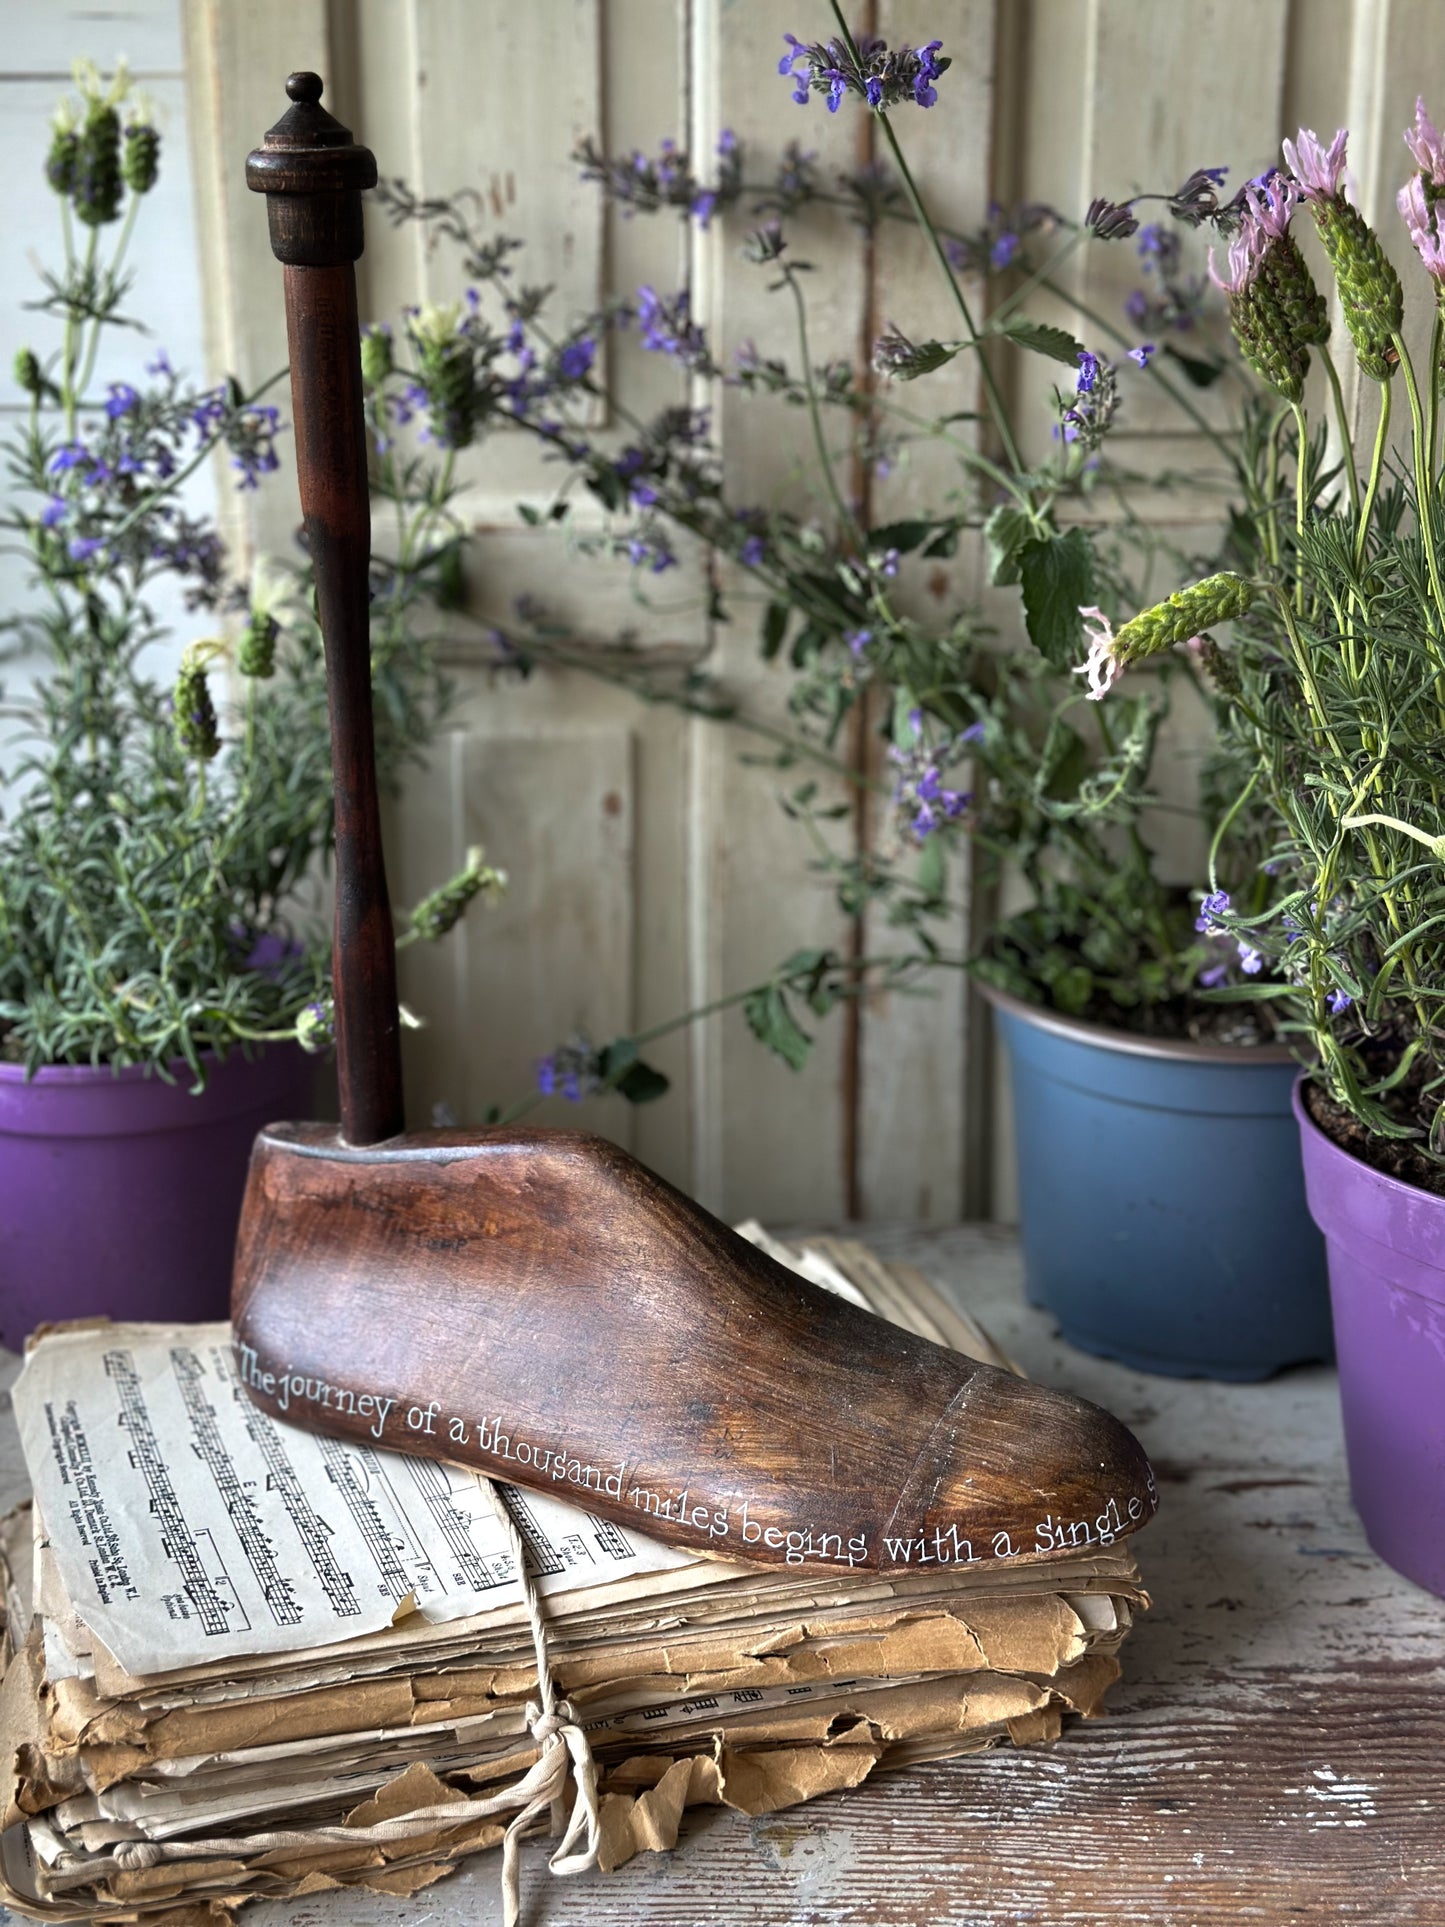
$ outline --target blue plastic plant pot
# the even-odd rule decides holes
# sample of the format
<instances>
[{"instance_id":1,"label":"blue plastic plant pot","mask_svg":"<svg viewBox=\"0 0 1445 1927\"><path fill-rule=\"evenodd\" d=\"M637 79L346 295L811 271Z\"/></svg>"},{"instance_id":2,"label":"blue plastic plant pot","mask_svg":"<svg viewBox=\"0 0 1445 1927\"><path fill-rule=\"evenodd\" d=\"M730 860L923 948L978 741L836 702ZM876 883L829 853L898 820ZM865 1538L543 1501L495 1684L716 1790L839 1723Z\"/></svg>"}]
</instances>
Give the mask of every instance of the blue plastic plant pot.
<instances>
[{"instance_id":1,"label":"blue plastic plant pot","mask_svg":"<svg viewBox=\"0 0 1445 1927\"><path fill-rule=\"evenodd\" d=\"M1235 1381L1261 1380L1290 1365L1332 1358L1333 1346L1324 1245L1307 1207L1291 1090L1299 1069L1287 1051L1157 1041L1082 1023L990 990L986 990L1010 1054L1015 1115L1022 1246L1029 1299L1052 1314L1069 1343L1148 1372Z\"/></svg>"}]
</instances>

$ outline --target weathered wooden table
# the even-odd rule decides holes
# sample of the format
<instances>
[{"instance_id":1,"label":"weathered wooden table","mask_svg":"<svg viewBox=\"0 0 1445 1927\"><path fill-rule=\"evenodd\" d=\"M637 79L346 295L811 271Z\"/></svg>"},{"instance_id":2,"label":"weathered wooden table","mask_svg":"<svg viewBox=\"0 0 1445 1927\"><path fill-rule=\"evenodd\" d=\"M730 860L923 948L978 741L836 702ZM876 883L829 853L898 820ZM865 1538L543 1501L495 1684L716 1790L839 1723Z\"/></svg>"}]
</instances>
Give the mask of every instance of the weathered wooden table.
<instances>
[{"instance_id":1,"label":"weathered wooden table","mask_svg":"<svg viewBox=\"0 0 1445 1927\"><path fill-rule=\"evenodd\" d=\"M1137 1429L1159 1472L1164 1505L1136 1548L1156 1605L1124 1649L1125 1672L1105 1721L1072 1727L1053 1750L1007 1751L910 1770L791 1812L753 1821L712 1809L688 1815L676 1853L639 1859L614 1875L551 1880L542 1842L526 1850L523 1895L526 1927L913 1927L991 1927L1116 1922L1135 1927L1303 1927L1339 1921L1445 1927L1445 1605L1394 1575L1370 1554L1348 1500L1333 1373L1303 1370L1261 1387L1231 1387L1149 1378L1069 1351L1022 1301L1016 1245L1008 1233L983 1226L926 1234L869 1227L868 1240L884 1254L912 1259L977 1315L1031 1375L1100 1400ZM351 1894L256 1906L242 1917L248 1927L487 1927L501 1919L497 1858L490 1854L410 1902ZM0 1498L11 1504L25 1486L11 1425L0 1449Z\"/></svg>"}]
</instances>

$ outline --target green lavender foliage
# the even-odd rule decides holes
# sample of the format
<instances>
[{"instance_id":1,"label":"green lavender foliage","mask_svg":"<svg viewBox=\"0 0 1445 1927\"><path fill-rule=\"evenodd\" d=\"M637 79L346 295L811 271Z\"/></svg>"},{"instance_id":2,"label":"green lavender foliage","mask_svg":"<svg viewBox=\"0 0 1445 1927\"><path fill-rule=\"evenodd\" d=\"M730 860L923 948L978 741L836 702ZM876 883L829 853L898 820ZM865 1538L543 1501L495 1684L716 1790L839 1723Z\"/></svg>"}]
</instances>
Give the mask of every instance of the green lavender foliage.
<instances>
[{"instance_id":1,"label":"green lavender foliage","mask_svg":"<svg viewBox=\"0 0 1445 1927\"><path fill-rule=\"evenodd\" d=\"M140 199L155 183L160 143L142 119L121 131L124 74L108 85L82 69L80 106L61 111L46 163L47 179L70 217L63 266L42 276L55 342L22 351L14 372L27 408L3 449L12 504L2 525L29 561L30 597L0 635L0 1057L27 1064L139 1064L202 1084L207 1054L298 1035L325 1044L329 957L326 935L307 908L315 872L332 845L332 809L322 650L306 568L279 569L251 596L230 578L216 532L184 505L185 477L224 451L242 487L256 486L275 465L276 410L232 382L196 393L156 354L144 388L120 382L94 393L93 370L106 331L126 326L127 252ZM389 784L431 739L448 697L430 642L438 588L433 557L380 571L372 610L379 770ZM183 590L193 632L173 687L153 667L170 640L155 610L161 587Z\"/></svg>"},{"instance_id":2,"label":"green lavender foliage","mask_svg":"<svg viewBox=\"0 0 1445 1927\"><path fill-rule=\"evenodd\" d=\"M1347 203L1326 201L1315 207L1362 372L1383 383L1398 372L1410 406L1410 439L1398 458L1379 440L1368 464L1345 442L1344 461L1362 472L1344 477L1303 407L1247 437L1243 498L1232 519L1227 579L1253 588L1211 661L1223 748L1235 775L1220 818L1241 807L1265 811L1258 867L1270 890L1247 901L1231 890L1212 900L1219 927L1257 959L1253 985L1220 989L1218 996L1265 999L1334 1099L1379 1139L1403 1140L1413 1161L1390 1166L1445 1187L1445 600L1436 389L1442 334L1438 276L1419 288L1434 313L1425 379L1418 379L1402 335L1404 293L1377 240ZM1148 612L1127 630L1168 619L1163 609Z\"/></svg>"},{"instance_id":3,"label":"green lavender foliage","mask_svg":"<svg viewBox=\"0 0 1445 1927\"><path fill-rule=\"evenodd\" d=\"M1241 561L1275 584L1239 626L1228 656L1234 688L1227 692L1225 734L1249 759L1245 778L1270 809L1272 825L1265 853L1280 893L1266 916L1230 920L1269 962L1257 993L1269 997L1336 1097L1374 1133L1415 1140L1426 1155L1445 1160L1445 684L1445 619L1434 597L1413 485L1401 478L1380 495L1358 557L1358 526L1312 469L1307 519L1273 562L1263 539L1271 514L1266 473L1257 474L1248 513L1235 520ZM1432 507L1434 542L1442 540L1438 505Z\"/></svg>"}]
</instances>

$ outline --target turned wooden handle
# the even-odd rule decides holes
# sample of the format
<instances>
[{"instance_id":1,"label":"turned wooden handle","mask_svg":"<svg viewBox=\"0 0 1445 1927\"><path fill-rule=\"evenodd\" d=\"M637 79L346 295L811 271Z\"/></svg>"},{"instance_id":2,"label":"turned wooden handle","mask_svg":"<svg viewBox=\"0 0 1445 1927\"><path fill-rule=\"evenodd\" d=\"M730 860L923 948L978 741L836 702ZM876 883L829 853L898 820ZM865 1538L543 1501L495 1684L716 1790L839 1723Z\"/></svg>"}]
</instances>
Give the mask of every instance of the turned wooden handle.
<instances>
[{"instance_id":1,"label":"turned wooden handle","mask_svg":"<svg viewBox=\"0 0 1445 1927\"><path fill-rule=\"evenodd\" d=\"M397 1135L404 1125L394 934L385 877L374 755L369 629L370 508L354 263L364 249L360 193L378 179L374 157L319 105L323 82L315 74L297 73L285 82L292 107L247 160L247 185L267 196L271 244L283 268L300 499L314 569L326 664L335 804L335 913L333 955L338 1073L343 1136L354 1145L372 1144Z\"/></svg>"}]
</instances>

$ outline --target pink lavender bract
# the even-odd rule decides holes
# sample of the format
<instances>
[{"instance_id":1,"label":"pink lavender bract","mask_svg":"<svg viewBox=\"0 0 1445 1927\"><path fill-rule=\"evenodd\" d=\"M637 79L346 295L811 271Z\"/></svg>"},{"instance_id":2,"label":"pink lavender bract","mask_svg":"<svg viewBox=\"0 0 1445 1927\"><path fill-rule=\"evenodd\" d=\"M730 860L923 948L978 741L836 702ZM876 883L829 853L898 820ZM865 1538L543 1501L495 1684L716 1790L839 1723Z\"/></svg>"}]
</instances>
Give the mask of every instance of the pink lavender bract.
<instances>
[{"instance_id":1,"label":"pink lavender bract","mask_svg":"<svg viewBox=\"0 0 1445 1927\"><path fill-rule=\"evenodd\" d=\"M1417 174L1398 192L1397 205L1415 246L1427 271L1438 281L1445 282L1445 240L1440 231L1437 210L1429 206L1422 177Z\"/></svg>"},{"instance_id":2,"label":"pink lavender bract","mask_svg":"<svg viewBox=\"0 0 1445 1927\"><path fill-rule=\"evenodd\" d=\"M1318 137L1312 130L1300 129L1294 142L1287 139L1282 143L1283 154L1306 199L1338 199L1343 174L1348 133L1344 128L1338 130L1328 149L1323 147Z\"/></svg>"},{"instance_id":3,"label":"pink lavender bract","mask_svg":"<svg viewBox=\"0 0 1445 1927\"><path fill-rule=\"evenodd\" d=\"M1226 274L1221 275L1216 266L1213 247L1209 250L1208 272L1215 285L1228 294L1239 294L1252 283L1258 271L1264 248L1264 232L1257 222L1247 217L1229 245Z\"/></svg>"},{"instance_id":4,"label":"pink lavender bract","mask_svg":"<svg viewBox=\"0 0 1445 1927\"><path fill-rule=\"evenodd\" d=\"M1276 169L1260 181L1250 183L1246 193L1246 223L1251 219L1272 239L1283 239L1287 233L1292 216L1302 197L1299 187Z\"/></svg>"},{"instance_id":5,"label":"pink lavender bract","mask_svg":"<svg viewBox=\"0 0 1445 1927\"><path fill-rule=\"evenodd\" d=\"M1097 606L1080 606L1079 613L1084 620L1089 642L1089 652L1085 663L1075 668L1072 673L1086 676L1089 684L1088 699L1094 701L1103 700L1123 672L1123 667L1113 654L1114 634L1112 624Z\"/></svg>"},{"instance_id":6,"label":"pink lavender bract","mask_svg":"<svg viewBox=\"0 0 1445 1927\"><path fill-rule=\"evenodd\" d=\"M1406 131L1403 137L1421 173L1435 186L1445 186L1445 140L1430 118L1425 108L1422 96L1416 102L1414 126Z\"/></svg>"}]
</instances>

